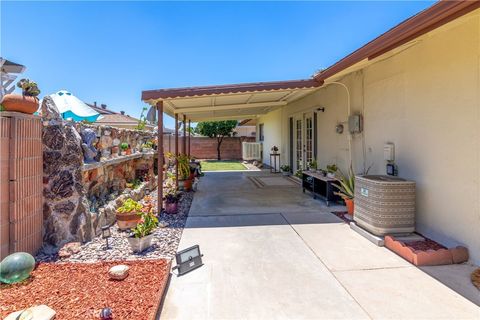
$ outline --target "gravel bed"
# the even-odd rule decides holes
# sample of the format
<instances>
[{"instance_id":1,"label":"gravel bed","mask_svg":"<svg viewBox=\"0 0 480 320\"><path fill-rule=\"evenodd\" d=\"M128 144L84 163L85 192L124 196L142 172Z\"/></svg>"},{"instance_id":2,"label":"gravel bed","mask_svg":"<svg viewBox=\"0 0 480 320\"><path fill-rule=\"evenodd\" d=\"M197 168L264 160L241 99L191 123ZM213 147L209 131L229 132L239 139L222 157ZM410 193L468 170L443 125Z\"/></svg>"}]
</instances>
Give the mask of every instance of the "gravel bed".
<instances>
[{"instance_id":1,"label":"gravel bed","mask_svg":"<svg viewBox=\"0 0 480 320\"><path fill-rule=\"evenodd\" d=\"M119 230L116 224L110 228L112 235L108 240L110 246L106 249L106 242L100 235L91 241L81 245L78 253L74 254L67 258L59 259L57 252L58 248L45 247L37 254L36 258L37 262L91 262L121 260L138 260L164 258L169 259L173 258L177 250L183 230L193 198L193 192L183 192L178 207L178 213L171 215L163 212L159 218L160 225L155 231L151 247L140 253L133 253L128 242L129 231L123 231ZM157 193L154 191L150 194L153 198L154 208L156 208L157 202Z\"/></svg>"}]
</instances>

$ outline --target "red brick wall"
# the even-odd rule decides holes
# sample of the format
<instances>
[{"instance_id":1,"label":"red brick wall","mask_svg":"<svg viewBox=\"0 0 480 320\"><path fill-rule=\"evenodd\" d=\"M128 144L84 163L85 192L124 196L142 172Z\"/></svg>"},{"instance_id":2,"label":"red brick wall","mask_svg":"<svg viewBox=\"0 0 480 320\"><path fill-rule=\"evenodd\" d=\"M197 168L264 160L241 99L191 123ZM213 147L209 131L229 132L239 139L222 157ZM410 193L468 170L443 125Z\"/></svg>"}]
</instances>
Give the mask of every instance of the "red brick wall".
<instances>
[{"instance_id":1,"label":"red brick wall","mask_svg":"<svg viewBox=\"0 0 480 320\"><path fill-rule=\"evenodd\" d=\"M191 155L199 159L217 159L217 143L216 139L204 137L191 137ZM223 160L234 159L242 159L242 141L251 142L255 142L255 137L225 137L221 145L221 156ZM174 152L175 144L175 136L164 136L164 152ZM179 136L179 152L183 154L183 137Z\"/></svg>"},{"instance_id":2,"label":"red brick wall","mask_svg":"<svg viewBox=\"0 0 480 320\"><path fill-rule=\"evenodd\" d=\"M0 149L1 153L0 206L0 254L2 258L12 252L22 251L34 254L42 246L43 218L42 206L43 202L43 159L41 138L42 134L42 126L40 117L10 112L1 112L0 117Z\"/></svg>"}]
</instances>

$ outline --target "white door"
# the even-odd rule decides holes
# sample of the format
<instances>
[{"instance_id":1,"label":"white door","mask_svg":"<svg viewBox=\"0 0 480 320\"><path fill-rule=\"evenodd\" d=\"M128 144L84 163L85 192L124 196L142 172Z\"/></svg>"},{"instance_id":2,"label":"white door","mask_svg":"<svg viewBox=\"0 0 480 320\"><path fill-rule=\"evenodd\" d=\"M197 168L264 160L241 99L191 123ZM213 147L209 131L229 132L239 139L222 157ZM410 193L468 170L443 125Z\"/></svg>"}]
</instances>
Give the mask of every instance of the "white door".
<instances>
[{"instance_id":1,"label":"white door","mask_svg":"<svg viewBox=\"0 0 480 320\"><path fill-rule=\"evenodd\" d=\"M303 143L304 149L304 168L306 168L308 163L310 163L314 158L314 139L315 141L314 132L314 120L313 113L305 113L304 116L304 139Z\"/></svg>"},{"instance_id":2,"label":"white door","mask_svg":"<svg viewBox=\"0 0 480 320\"><path fill-rule=\"evenodd\" d=\"M306 113L294 118L294 136L293 134L294 142L293 144L294 148L294 171L301 169L306 169L308 163L312 161L314 157L314 145L315 141L314 132L314 118L313 113Z\"/></svg>"}]
</instances>

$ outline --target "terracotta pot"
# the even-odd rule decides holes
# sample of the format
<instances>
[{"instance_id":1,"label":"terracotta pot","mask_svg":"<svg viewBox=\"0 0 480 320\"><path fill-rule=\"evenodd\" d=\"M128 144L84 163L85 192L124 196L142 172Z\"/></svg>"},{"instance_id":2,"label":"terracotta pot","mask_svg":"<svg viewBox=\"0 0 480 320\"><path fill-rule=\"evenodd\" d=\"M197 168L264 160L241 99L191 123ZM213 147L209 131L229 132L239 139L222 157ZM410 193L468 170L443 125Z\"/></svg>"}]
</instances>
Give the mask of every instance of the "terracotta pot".
<instances>
[{"instance_id":1,"label":"terracotta pot","mask_svg":"<svg viewBox=\"0 0 480 320\"><path fill-rule=\"evenodd\" d=\"M344 199L347 209L347 211L349 215L353 215L354 213L354 200L352 199Z\"/></svg>"},{"instance_id":2,"label":"terracotta pot","mask_svg":"<svg viewBox=\"0 0 480 320\"><path fill-rule=\"evenodd\" d=\"M119 229L124 230L130 229L136 227L136 226L140 221L141 220L141 216L135 212L133 213L120 213L116 213L117 224L119 228Z\"/></svg>"},{"instance_id":3,"label":"terracotta pot","mask_svg":"<svg viewBox=\"0 0 480 320\"><path fill-rule=\"evenodd\" d=\"M39 101L37 97L27 96L15 94L6 94L3 98L1 103L5 109L5 111L13 111L20 112L28 114L32 114L38 110L39 105Z\"/></svg>"},{"instance_id":4,"label":"terracotta pot","mask_svg":"<svg viewBox=\"0 0 480 320\"><path fill-rule=\"evenodd\" d=\"M127 155L131 155L132 153L131 149L127 149L126 152Z\"/></svg>"},{"instance_id":5,"label":"terracotta pot","mask_svg":"<svg viewBox=\"0 0 480 320\"><path fill-rule=\"evenodd\" d=\"M178 203L174 202L175 203L167 203L166 201L165 205L165 209L166 213L171 214L176 214L178 209Z\"/></svg>"},{"instance_id":6,"label":"terracotta pot","mask_svg":"<svg viewBox=\"0 0 480 320\"><path fill-rule=\"evenodd\" d=\"M190 191L192 187L192 180L190 179L185 179L187 180L182 180L183 182L183 190L186 191Z\"/></svg>"}]
</instances>

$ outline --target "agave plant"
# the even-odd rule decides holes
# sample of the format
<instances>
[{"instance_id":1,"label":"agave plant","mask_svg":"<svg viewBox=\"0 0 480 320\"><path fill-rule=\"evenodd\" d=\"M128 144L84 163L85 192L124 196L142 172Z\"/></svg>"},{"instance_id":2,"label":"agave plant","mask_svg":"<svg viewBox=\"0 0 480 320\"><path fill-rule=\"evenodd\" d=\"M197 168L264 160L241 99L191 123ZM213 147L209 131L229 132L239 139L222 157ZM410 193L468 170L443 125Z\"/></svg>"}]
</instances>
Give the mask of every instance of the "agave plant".
<instances>
[{"instance_id":1,"label":"agave plant","mask_svg":"<svg viewBox=\"0 0 480 320\"><path fill-rule=\"evenodd\" d=\"M340 184L332 184L339 190L338 192L334 192L334 194L338 195L344 199L353 199L354 197L355 179L355 174L354 174L352 166L350 166L349 170L348 175L343 174L343 172L339 169L338 168L336 172L337 174L337 180Z\"/></svg>"},{"instance_id":2,"label":"agave plant","mask_svg":"<svg viewBox=\"0 0 480 320\"><path fill-rule=\"evenodd\" d=\"M17 82L17 86L22 89L22 94L25 96L31 96L35 97L39 95L40 91L37 85L37 83L28 79L22 79Z\"/></svg>"}]
</instances>

